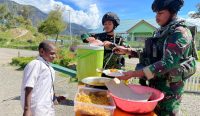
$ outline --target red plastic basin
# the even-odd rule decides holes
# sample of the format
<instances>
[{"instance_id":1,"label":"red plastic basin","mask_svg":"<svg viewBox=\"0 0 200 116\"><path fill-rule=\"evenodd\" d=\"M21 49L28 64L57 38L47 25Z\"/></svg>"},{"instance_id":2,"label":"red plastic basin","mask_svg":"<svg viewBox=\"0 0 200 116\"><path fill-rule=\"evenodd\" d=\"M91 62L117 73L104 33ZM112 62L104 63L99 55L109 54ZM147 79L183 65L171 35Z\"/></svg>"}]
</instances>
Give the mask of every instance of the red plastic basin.
<instances>
[{"instance_id":1,"label":"red plastic basin","mask_svg":"<svg viewBox=\"0 0 200 116\"><path fill-rule=\"evenodd\" d=\"M127 85L136 92L140 93L141 94L145 93L152 92L152 96L151 96L149 101L141 101L127 100L120 98L116 96L111 93L110 94L113 98L115 102L117 107L118 107L122 110L127 111L125 112L136 113L145 113L152 112L155 108L158 102L159 101L163 99L164 98L164 94L158 90L157 90L153 88L148 87L139 85Z\"/></svg>"}]
</instances>

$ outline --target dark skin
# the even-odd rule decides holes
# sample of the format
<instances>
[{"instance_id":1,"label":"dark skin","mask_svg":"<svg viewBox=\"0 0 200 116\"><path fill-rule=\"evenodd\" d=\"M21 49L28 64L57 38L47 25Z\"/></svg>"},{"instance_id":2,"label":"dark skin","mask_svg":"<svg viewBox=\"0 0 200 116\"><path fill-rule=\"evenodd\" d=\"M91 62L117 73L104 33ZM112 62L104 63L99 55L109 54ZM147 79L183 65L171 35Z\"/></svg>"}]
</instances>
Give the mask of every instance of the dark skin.
<instances>
[{"instance_id":1,"label":"dark skin","mask_svg":"<svg viewBox=\"0 0 200 116\"><path fill-rule=\"evenodd\" d=\"M25 100L24 109L23 116L32 116L31 107L31 100L32 92L33 88L31 87L26 87L25 90ZM49 62L51 62L55 59L56 55L56 49L54 45L52 44L49 45L49 50L47 51L45 51L42 47L39 51L39 53L41 57L44 57L42 58ZM62 96L58 96L60 97L57 97L57 101L60 102L66 98Z\"/></svg>"},{"instance_id":2,"label":"dark skin","mask_svg":"<svg viewBox=\"0 0 200 116\"><path fill-rule=\"evenodd\" d=\"M32 116L31 107L31 97L33 88L31 87L26 87L25 90L25 100L24 111L23 116Z\"/></svg>"}]
</instances>

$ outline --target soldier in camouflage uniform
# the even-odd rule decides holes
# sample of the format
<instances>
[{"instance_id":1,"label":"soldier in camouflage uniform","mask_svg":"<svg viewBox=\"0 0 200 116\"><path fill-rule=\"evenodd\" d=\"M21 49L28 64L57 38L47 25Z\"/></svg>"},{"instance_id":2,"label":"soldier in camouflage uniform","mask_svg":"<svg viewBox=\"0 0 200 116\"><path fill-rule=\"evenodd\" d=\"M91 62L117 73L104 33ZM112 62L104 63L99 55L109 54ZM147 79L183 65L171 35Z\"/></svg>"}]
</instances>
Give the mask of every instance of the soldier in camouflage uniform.
<instances>
[{"instance_id":1,"label":"soldier in camouflage uniform","mask_svg":"<svg viewBox=\"0 0 200 116\"><path fill-rule=\"evenodd\" d=\"M140 57L140 64L144 66L141 70L132 71L124 72L125 76L118 78L124 80L128 79L132 77L142 77L149 81L149 86L157 89L163 92L165 96L163 100L159 102L155 110L156 113L160 116L172 116L177 115L181 101L181 97L184 91L185 80L195 73L196 69L196 64L195 59L193 56L193 39L190 31L184 23L183 21L178 21L176 17L177 13L183 5L184 1L180 0L154 0L152 7L153 11L157 13L156 18L157 23L162 27L156 32L155 37L147 39L145 42L145 47L143 52L139 54L132 49L119 46L113 49L117 54L128 54L133 57L138 56Z\"/></svg>"},{"instance_id":2,"label":"soldier in camouflage uniform","mask_svg":"<svg viewBox=\"0 0 200 116\"><path fill-rule=\"evenodd\" d=\"M112 56L110 60L109 60L109 57L110 57L112 53L112 49L117 45L126 46L125 41L122 37L115 34L114 31L116 27L120 24L120 20L118 16L115 13L109 12L105 14L102 19L102 24L104 27L105 32L96 34L85 34L81 35L81 39L86 43L89 41L87 40L92 40L96 39L102 41L105 49L104 52L104 57L103 68L108 60L110 61L108 63L105 68L107 69L114 68L120 69L125 63L125 61L122 55L114 54Z\"/></svg>"}]
</instances>

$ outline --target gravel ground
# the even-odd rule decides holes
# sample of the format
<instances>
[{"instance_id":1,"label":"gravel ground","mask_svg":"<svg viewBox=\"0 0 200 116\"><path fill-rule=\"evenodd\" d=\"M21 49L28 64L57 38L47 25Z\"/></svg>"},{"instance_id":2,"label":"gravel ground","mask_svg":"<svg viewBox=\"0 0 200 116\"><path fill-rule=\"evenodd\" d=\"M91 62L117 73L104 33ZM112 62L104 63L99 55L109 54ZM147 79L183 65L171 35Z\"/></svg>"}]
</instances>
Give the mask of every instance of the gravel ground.
<instances>
[{"instance_id":1,"label":"gravel ground","mask_svg":"<svg viewBox=\"0 0 200 116\"><path fill-rule=\"evenodd\" d=\"M183 96L181 105L180 110L180 116L200 116L200 94L185 93Z\"/></svg>"},{"instance_id":2,"label":"gravel ground","mask_svg":"<svg viewBox=\"0 0 200 116\"><path fill-rule=\"evenodd\" d=\"M11 66L10 67L9 62L11 62L11 58L14 57L18 56L18 55L20 51L20 56L35 56L39 53L38 52L23 50L10 49L4 48L0 48L0 100L0 116L21 116L22 114L22 109L20 103L20 90L22 78L22 71L16 70L19 68L17 67ZM183 116L200 116L200 94L195 94L187 93L183 95L183 97L182 102L180 110L180 115ZM56 73L57 77L56 76L55 87L56 94L61 95L67 95L70 100L73 100L75 94L77 89L77 83L69 83L69 78L65 78L65 76L61 76L60 74ZM74 116L73 106L68 105L64 104L66 105L56 105L56 116ZM136 59L131 59L127 60L127 64L131 67L129 68L132 69L132 65L136 64L139 61Z\"/></svg>"},{"instance_id":3,"label":"gravel ground","mask_svg":"<svg viewBox=\"0 0 200 116\"><path fill-rule=\"evenodd\" d=\"M39 52L35 51L19 50L14 49L0 48L0 96L0 116L22 116L22 109L20 103L20 93L22 77L22 71L18 70L17 71L18 67L12 66L11 67L9 63L11 62L12 57L17 57L19 53L21 57L22 56L37 56ZM55 90L57 95L67 95L69 100L73 100L77 89L77 83L69 83L69 79L64 76L61 76L57 71L56 75L55 86ZM56 105L56 116L74 116L73 106L69 106L72 104L67 105L63 104L65 105Z\"/></svg>"}]
</instances>

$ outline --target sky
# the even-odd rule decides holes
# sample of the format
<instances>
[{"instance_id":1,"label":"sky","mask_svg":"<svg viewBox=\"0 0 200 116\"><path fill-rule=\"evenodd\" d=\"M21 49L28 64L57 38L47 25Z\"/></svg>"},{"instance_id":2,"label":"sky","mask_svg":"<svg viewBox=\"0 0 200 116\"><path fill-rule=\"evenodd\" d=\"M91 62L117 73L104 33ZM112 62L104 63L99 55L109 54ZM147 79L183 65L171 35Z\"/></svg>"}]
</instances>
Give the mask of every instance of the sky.
<instances>
[{"instance_id":1,"label":"sky","mask_svg":"<svg viewBox=\"0 0 200 116\"><path fill-rule=\"evenodd\" d=\"M42 12L47 13L54 9L55 7L53 6L57 5L61 6L64 9L63 16L64 19L69 22L69 19L72 23L76 23L81 25L87 28L94 29L98 28L101 24L101 19L104 14L109 11L114 12L118 15L121 20L126 20L130 19L134 20L143 19L154 19L155 15L156 14L152 12L151 7L153 0L11 0L18 3L27 5L31 5L36 7L42 11ZM197 3L200 3L200 1L198 0L183 0L185 1L184 5L178 15L180 17L185 19L200 26L200 19L196 19L196 20L192 19L187 15L191 13L192 12L196 12L197 10L197 6L196 8Z\"/></svg>"}]
</instances>

